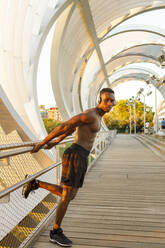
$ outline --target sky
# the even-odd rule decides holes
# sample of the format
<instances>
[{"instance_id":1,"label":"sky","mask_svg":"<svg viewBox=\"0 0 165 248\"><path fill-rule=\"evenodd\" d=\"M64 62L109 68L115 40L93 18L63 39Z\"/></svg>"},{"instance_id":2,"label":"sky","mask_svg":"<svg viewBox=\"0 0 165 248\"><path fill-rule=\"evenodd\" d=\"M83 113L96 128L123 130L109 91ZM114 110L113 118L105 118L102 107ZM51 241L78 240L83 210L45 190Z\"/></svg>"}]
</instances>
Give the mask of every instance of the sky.
<instances>
[{"instance_id":1,"label":"sky","mask_svg":"<svg viewBox=\"0 0 165 248\"><path fill-rule=\"evenodd\" d=\"M145 102L147 105L152 107L154 112L155 112L155 103L156 105L155 98L155 88L154 86L148 87L145 86L147 85L143 82L130 81L125 83L124 83L114 88L116 100L124 99L128 99L132 97L132 95L135 99L140 88L144 88L144 92L143 93L145 97ZM159 91L157 90L156 89L157 99L157 107L163 98ZM140 99L143 103L144 101L144 97L142 96L141 95ZM147 96L146 96L150 91L152 92L151 95Z\"/></svg>"},{"instance_id":2,"label":"sky","mask_svg":"<svg viewBox=\"0 0 165 248\"><path fill-rule=\"evenodd\" d=\"M52 89L50 73L50 62L51 48L52 40L53 36L54 26L53 26L50 31L46 39L42 50L41 53L39 61L37 77L37 87L38 101L39 105L45 105L47 109L48 108L53 106L56 104L53 93Z\"/></svg>"},{"instance_id":3,"label":"sky","mask_svg":"<svg viewBox=\"0 0 165 248\"><path fill-rule=\"evenodd\" d=\"M48 35L41 52L38 68L37 79L37 85L38 101L39 105L43 104L48 108L56 105L52 89L50 75L50 63L51 45L53 36L54 26L53 26ZM135 24L142 24L155 26L164 29L165 17L165 10L161 9L159 10L151 11L132 18L124 22L122 25ZM145 82L135 81L130 81L121 84L114 88L115 94L117 100L124 99L128 99L132 97L132 96L136 96L137 92L140 88L144 88L144 94L146 94L149 89ZM155 89L152 85L151 89L152 93L149 97L145 97L146 103L147 105L152 107L155 112ZM158 90L156 90L157 98L157 105L164 99ZM143 97L140 99L143 101Z\"/></svg>"}]
</instances>

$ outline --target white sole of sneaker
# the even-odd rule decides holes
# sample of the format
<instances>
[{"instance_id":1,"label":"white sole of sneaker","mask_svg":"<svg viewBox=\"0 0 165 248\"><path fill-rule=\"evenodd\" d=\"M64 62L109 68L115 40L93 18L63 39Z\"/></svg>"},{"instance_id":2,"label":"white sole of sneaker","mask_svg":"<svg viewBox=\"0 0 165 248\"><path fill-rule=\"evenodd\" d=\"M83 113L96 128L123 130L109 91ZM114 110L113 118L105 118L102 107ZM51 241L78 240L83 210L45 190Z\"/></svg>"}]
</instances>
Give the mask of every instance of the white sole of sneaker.
<instances>
[{"instance_id":1,"label":"white sole of sneaker","mask_svg":"<svg viewBox=\"0 0 165 248\"><path fill-rule=\"evenodd\" d=\"M69 245L65 244L61 244L60 242L56 241L55 240L50 238L49 241L53 243L55 243L63 247L71 247L73 245L71 244L67 244Z\"/></svg>"}]
</instances>

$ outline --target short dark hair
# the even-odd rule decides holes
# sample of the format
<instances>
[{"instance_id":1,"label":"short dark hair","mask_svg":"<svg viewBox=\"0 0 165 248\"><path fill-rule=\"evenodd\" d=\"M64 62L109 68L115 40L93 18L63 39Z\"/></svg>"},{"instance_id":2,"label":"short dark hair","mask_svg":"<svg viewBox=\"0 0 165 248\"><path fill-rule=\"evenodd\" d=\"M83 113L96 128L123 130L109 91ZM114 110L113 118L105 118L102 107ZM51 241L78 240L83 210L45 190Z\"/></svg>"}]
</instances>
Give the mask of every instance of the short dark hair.
<instances>
[{"instance_id":1,"label":"short dark hair","mask_svg":"<svg viewBox=\"0 0 165 248\"><path fill-rule=\"evenodd\" d=\"M106 92L108 92L114 94L115 92L110 88L103 88L102 90L101 88L100 95L99 103L101 103L101 99L102 101L101 96L101 95L105 93Z\"/></svg>"},{"instance_id":2,"label":"short dark hair","mask_svg":"<svg viewBox=\"0 0 165 248\"><path fill-rule=\"evenodd\" d=\"M102 90L101 88L100 95L106 92L113 93L114 95L114 91L110 88L103 88Z\"/></svg>"}]
</instances>

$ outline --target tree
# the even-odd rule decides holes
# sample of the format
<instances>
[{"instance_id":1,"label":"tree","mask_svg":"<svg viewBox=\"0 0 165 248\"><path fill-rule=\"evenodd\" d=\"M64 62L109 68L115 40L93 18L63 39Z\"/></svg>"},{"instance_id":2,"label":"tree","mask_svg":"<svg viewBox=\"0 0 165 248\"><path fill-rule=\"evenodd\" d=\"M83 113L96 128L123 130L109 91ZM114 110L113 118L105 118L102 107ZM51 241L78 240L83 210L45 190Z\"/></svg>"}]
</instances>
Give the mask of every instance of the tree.
<instances>
[{"instance_id":1,"label":"tree","mask_svg":"<svg viewBox=\"0 0 165 248\"><path fill-rule=\"evenodd\" d=\"M48 134L54 129L63 123L61 122L63 121L56 120L58 121L53 121L52 119L48 118L43 118L43 121L46 129L48 133Z\"/></svg>"},{"instance_id":2,"label":"tree","mask_svg":"<svg viewBox=\"0 0 165 248\"><path fill-rule=\"evenodd\" d=\"M130 128L130 106L127 106L126 104L128 100L127 99L125 100L121 100L117 101L116 105L112 110L111 112L107 113L104 117L104 121L106 125L109 129L117 129L119 133L120 132L126 132L126 130ZM136 103L136 125L137 131L141 131L144 125L144 105L142 102L138 101ZM150 127L153 126L153 117L154 113L152 112L152 108L146 105L146 122L149 122ZM134 131L134 107L132 107L132 114L131 118L132 122L132 131Z\"/></svg>"}]
</instances>

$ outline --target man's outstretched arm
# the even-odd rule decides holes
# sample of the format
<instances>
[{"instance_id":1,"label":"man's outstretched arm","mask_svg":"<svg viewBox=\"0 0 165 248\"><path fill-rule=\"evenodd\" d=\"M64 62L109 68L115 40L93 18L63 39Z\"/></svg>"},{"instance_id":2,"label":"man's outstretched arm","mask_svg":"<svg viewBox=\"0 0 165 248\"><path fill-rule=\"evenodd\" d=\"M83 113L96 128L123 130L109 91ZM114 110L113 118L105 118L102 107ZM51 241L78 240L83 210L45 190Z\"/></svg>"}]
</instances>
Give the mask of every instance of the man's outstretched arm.
<instances>
[{"instance_id":1,"label":"man's outstretched arm","mask_svg":"<svg viewBox=\"0 0 165 248\"><path fill-rule=\"evenodd\" d=\"M75 128L84 124L92 123L94 120L94 118L92 114L88 112L87 113L83 113L75 116L70 119L67 121L63 123L52 131L44 140L40 142L33 148L32 153L34 152L38 152L42 147L54 138L57 137L64 135L64 136L64 138L72 133L72 129L73 131ZM62 140L61 138L60 142ZM63 134L67 134L65 135Z\"/></svg>"},{"instance_id":2,"label":"man's outstretched arm","mask_svg":"<svg viewBox=\"0 0 165 248\"><path fill-rule=\"evenodd\" d=\"M63 134L59 136L56 140L51 142L51 140L48 144L47 142L47 147L44 149L50 149L59 143L68 136L72 134L75 130L77 128L75 128L71 130L70 131Z\"/></svg>"}]
</instances>

